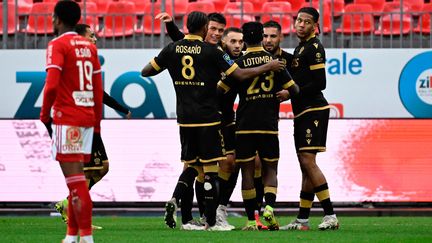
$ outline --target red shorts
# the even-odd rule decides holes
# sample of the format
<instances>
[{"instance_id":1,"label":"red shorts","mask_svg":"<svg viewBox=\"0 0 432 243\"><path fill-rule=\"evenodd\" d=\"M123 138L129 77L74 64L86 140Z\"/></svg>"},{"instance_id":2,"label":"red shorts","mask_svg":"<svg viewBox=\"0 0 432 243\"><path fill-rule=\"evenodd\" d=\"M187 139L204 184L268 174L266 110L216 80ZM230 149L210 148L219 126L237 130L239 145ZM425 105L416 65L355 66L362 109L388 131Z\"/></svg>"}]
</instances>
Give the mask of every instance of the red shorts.
<instances>
[{"instance_id":1,"label":"red shorts","mask_svg":"<svg viewBox=\"0 0 432 243\"><path fill-rule=\"evenodd\" d=\"M52 150L52 155L54 159L60 162L81 162L85 163L90 160L94 127L81 127L65 125L55 125L54 123L53 127Z\"/></svg>"}]
</instances>

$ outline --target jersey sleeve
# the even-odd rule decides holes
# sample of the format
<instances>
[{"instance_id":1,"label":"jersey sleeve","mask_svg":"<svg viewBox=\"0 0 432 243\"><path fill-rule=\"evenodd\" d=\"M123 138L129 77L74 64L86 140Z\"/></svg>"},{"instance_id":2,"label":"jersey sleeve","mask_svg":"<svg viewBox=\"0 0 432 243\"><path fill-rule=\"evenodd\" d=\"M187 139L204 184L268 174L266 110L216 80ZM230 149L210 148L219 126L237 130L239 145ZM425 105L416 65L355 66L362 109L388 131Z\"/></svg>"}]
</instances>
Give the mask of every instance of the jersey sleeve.
<instances>
[{"instance_id":1,"label":"jersey sleeve","mask_svg":"<svg viewBox=\"0 0 432 243\"><path fill-rule=\"evenodd\" d=\"M308 52L306 56L306 59L309 65L309 67L312 76L309 82L300 89L301 94L312 94L320 92L325 89L326 85L325 59L325 52L323 46L319 43L313 43Z\"/></svg>"},{"instance_id":2,"label":"jersey sleeve","mask_svg":"<svg viewBox=\"0 0 432 243\"><path fill-rule=\"evenodd\" d=\"M50 68L56 68L60 70L62 70L64 63L64 56L63 49L60 42L56 42L54 41L49 43L47 50L46 59L46 71Z\"/></svg>"},{"instance_id":3,"label":"jersey sleeve","mask_svg":"<svg viewBox=\"0 0 432 243\"><path fill-rule=\"evenodd\" d=\"M238 65L232 60L228 54L215 47L211 50L213 51L212 56L216 59L215 61L218 66L223 73L225 73L226 76L228 76L238 68Z\"/></svg>"},{"instance_id":4,"label":"jersey sleeve","mask_svg":"<svg viewBox=\"0 0 432 243\"><path fill-rule=\"evenodd\" d=\"M170 59L169 50L171 49L172 45L173 44L170 44L164 48L159 54L157 57L153 58L150 62L152 66L156 71L160 71L166 68L167 68L168 64L171 60Z\"/></svg>"}]
</instances>

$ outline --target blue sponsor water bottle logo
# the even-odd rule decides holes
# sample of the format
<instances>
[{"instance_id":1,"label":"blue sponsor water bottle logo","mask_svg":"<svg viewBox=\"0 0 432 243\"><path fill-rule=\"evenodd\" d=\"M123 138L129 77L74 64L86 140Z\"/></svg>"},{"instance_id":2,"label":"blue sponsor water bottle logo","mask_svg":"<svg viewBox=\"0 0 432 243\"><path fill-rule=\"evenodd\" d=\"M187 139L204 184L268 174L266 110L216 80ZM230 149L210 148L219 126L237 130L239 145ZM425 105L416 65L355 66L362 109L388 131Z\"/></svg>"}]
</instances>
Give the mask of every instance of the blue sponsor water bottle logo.
<instances>
[{"instance_id":1,"label":"blue sponsor water bottle logo","mask_svg":"<svg viewBox=\"0 0 432 243\"><path fill-rule=\"evenodd\" d=\"M429 51L416 55L406 64L401 73L399 81L399 92L400 98L407 111L417 118L432 118L432 51Z\"/></svg>"}]
</instances>

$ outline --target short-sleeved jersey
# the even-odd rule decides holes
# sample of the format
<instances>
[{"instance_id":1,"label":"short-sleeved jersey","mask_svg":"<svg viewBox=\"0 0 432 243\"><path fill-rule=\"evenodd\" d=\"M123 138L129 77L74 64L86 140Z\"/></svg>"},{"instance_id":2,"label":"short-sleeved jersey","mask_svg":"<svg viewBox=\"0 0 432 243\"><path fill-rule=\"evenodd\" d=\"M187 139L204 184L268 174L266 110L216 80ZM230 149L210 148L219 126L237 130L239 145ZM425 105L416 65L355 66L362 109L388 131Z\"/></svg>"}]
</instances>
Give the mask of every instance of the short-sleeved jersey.
<instances>
[{"instance_id":1,"label":"short-sleeved jersey","mask_svg":"<svg viewBox=\"0 0 432 243\"><path fill-rule=\"evenodd\" d=\"M151 64L155 70L159 71L166 68L169 72L175 88L177 101L177 120L180 126L208 126L221 124L221 115L219 111L219 106L217 92L217 83L221 76L221 72L229 75L239 66L231 60L227 54L220 50L214 45L203 42L201 37L194 35L186 35L184 39L171 43L162 50L157 57L152 60Z\"/></svg>"},{"instance_id":2,"label":"short-sleeved jersey","mask_svg":"<svg viewBox=\"0 0 432 243\"><path fill-rule=\"evenodd\" d=\"M46 70L53 68L59 69L61 72L60 80L56 92L56 96L53 105L53 124L91 127L95 126L96 116L94 109L95 104L94 99L93 75L101 72L101 68L96 47L86 39L75 32L67 32L49 42L46 55ZM103 84L97 84L100 89ZM102 92L99 97L102 97Z\"/></svg>"},{"instance_id":3,"label":"short-sleeved jersey","mask_svg":"<svg viewBox=\"0 0 432 243\"><path fill-rule=\"evenodd\" d=\"M236 114L237 134L260 133L264 133L277 134L278 129L279 109L279 102L276 96L277 92L283 89L288 89L290 86L295 84L288 72L284 71L276 72L270 71L250 79L240 82L230 78L220 82L219 86L228 91L234 87L237 89L240 99ZM263 47L253 47L247 49L246 53L235 62L242 68L250 68L260 66L272 61L274 57L269 53L265 51Z\"/></svg>"},{"instance_id":4,"label":"short-sleeved jersey","mask_svg":"<svg viewBox=\"0 0 432 243\"><path fill-rule=\"evenodd\" d=\"M301 92L296 97L292 97L291 101L293 109L294 115L297 116L313 109L328 106L328 103L324 97L322 92L325 88L326 84L325 69L325 60L326 60L324 48L319 40L315 37L311 37L309 40L300 43L295 49L294 54L294 58L292 63L291 72L292 77L299 86Z\"/></svg>"}]
</instances>

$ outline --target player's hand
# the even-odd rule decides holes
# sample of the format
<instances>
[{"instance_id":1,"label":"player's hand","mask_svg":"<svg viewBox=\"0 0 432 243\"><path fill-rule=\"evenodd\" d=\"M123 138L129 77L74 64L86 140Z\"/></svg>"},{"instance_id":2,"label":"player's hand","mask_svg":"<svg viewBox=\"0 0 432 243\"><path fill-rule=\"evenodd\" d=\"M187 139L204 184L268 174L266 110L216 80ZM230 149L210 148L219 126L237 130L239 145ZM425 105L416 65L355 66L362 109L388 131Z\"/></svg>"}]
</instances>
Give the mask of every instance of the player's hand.
<instances>
[{"instance_id":1,"label":"player's hand","mask_svg":"<svg viewBox=\"0 0 432 243\"><path fill-rule=\"evenodd\" d=\"M129 119L133 116L132 115L131 111L128 111L127 115L126 113L126 118Z\"/></svg>"},{"instance_id":2,"label":"player's hand","mask_svg":"<svg viewBox=\"0 0 432 243\"><path fill-rule=\"evenodd\" d=\"M283 90L280 91L276 93L276 96L280 103L281 102L285 101L289 99L290 99L290 95L288 90L283 89Z\"/></svg>"},{"instance_id":3,"label":"player's hand","mask_svg":"<svg viewBox=\"0 0 432 243\"><path fill-rule=\"evenodd\" d=\"M270 70L273 71L277 71L285 69L285 63L283 61L276 59L275 59L271 61L269 65L270 65Z\"/></svg>"},{"instance_id":4,"label":"player's hand","mask_svg":"<svg viewBox=\"0 0 432 243\"><path fill-rule=\"evenodd\" d=\"M165 12L164 12L157 14L155 17L155 19L160 20L165 23L170 22L174 21L173 20L172 16L171 16L167 13Z\"/></svg>"},{"instance_id":5,"label":"player's hand","mask_svg":"<svg viewBox=\"0 0 432 243\"><path fill-rule=\"evenodd\" d=\"M52 121L53 121L51 117L50 118L48 122L43 122L43 123L45 126L47 130L50 137L52 138L52 132L53 134L52 125Z\"/></svg>"}]
</instances>

